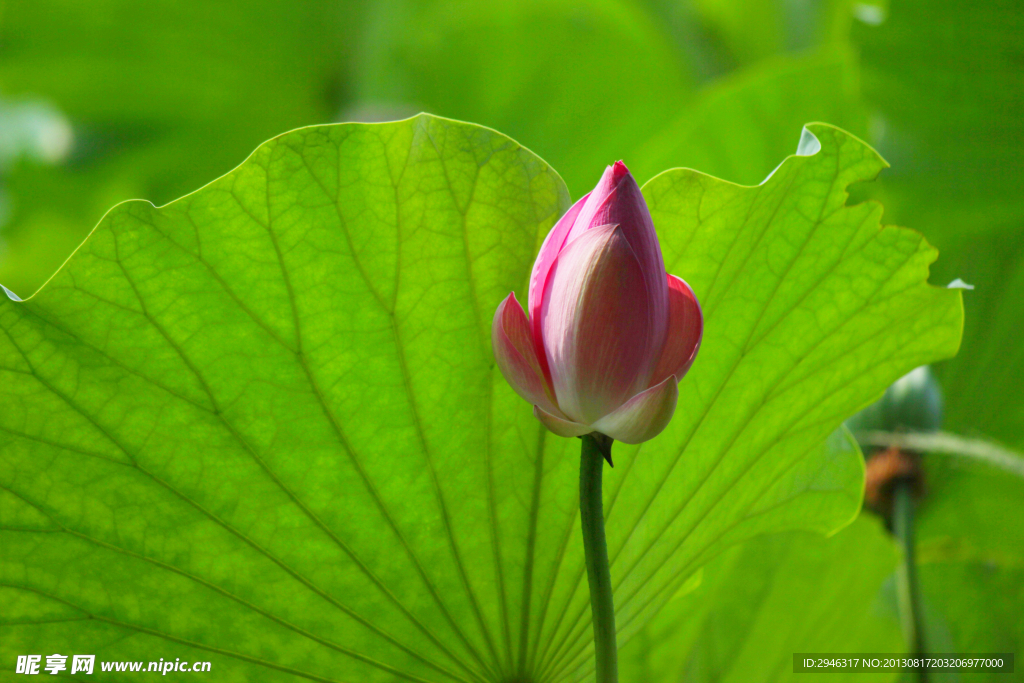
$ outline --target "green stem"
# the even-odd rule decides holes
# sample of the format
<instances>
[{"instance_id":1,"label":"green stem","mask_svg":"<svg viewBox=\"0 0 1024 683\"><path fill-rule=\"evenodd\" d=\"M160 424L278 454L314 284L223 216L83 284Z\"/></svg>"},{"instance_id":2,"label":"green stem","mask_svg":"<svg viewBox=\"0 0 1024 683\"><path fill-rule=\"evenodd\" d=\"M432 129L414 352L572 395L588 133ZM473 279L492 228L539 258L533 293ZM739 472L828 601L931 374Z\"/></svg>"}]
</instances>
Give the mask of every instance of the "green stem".
<instances>
[{"instance_id":1,"label":"green stem","mask_svg":"<svg viewBox=\"0 0 1024 683\"><path fill-rule=\"evenodd\" d=\"M605 457L610 457L611 440L604 436L591 434L582 437L580 476L580 506L586 565L590 590L595 649L596 683L618 683L616 636L614 608L604 524L602 490L602 474Z\"/></svg>"},{"instance_id":2,"label":"green stem","mask_svg":"<svg viewBox=\"0 0 1024 683\"><path fill-rule=\"evenodd\" d=\"M898 481L894 483L893 522L893 532L901 546L903 557L897 573L897 591L901 621L906 642L912 647L914 657L924 657L926 652L915 559L914 520L914 504L911 493L911 485L909 481ZM927 669L921 667L917 669L919 683L928 683Z\"/></svg>"}]
</instances>

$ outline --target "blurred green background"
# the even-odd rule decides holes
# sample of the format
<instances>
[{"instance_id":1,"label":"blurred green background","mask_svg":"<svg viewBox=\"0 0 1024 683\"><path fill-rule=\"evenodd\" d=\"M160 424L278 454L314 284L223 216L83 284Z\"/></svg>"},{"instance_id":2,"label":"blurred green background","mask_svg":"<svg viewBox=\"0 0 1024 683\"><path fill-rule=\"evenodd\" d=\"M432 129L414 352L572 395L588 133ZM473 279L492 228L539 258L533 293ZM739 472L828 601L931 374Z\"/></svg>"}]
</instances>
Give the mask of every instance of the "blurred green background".
<instances>
[{"instance_id":1,"label":"blurred green background","mask_svg":"<svg viewBox=\"0 0 1024 683\"><path fill-rule=\"evenodd\" d=\"M941 286L959 277L976 287L965 295L966 324L960 357L935 368L946 396L946 429L1024 449L1024 7L1020 3L895 0L890 4L824 0L549 0L317 2L171 2L22 0L0 4L0 282L24 298L41 286L113 204L136 197L164 204L228 172L266 139L296 127L327 122L389 120L424 111L492 126L537 152L562 174L575 198L591 188L606 164L622 157L642 182L668 167L687 166L739 183L757 184L797 145L802 124L819 119L843 127L873 144L893 166L874 183L855 188L851 202L876 197L886 205L885 221L918 229L941 250L931 281ZM903 649L892 608L893 545L869 515L828 541L784 536L723 555L623 651L630 680L779 680L793 652L818 648L842 651ZM928 482L920 512L919 551L929 638L935 651L1017 651L1024 639L1024 480L987 466L936 454L925 459ZM798 595L818 621L793 618L793 603ZM767 651L782 662L774 669L752 663ZM857 620L855 628L830 620L837 613Z\"/></svg>"}]
</instances>

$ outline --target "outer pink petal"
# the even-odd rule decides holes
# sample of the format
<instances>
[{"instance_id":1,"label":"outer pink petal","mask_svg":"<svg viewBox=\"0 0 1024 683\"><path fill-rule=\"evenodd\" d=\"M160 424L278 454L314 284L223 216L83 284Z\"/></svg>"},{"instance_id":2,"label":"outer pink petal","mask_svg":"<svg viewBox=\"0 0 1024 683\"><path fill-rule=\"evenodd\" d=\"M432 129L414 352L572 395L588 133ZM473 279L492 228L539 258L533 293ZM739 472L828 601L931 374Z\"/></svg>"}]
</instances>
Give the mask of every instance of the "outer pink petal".
<instances>
[{"instance_id":1,"label":"outer pink petal","mask_svg":"<svg viewBox=\"0 0 1024 683\"><path fill-rule=\"evenodd\" d=\"M512 292L497 308L492 324L492 344L497 365L508 382L517 393L531 404L544 406L548 411L559 412L553 403L551 390L546 382L537 357L528 321L519 303Z\"/></svg>"},{"instance_id":2,"label":"outer pink petal","mask_svg":"<svg viewBox=\"0 0 1024 683\"><path fill-rule=\"evenodd\" d=\"M673 376L669 376L663 382L636 395L615 411L593 423L592 429L627 444L637 444L655 437L667 426L675 410L678 395L677 382Z\"/></svg>"},{"instance_id":3,"label":"outer pink petal","mask_svg":"<svg viewBox=\"0 0 1024 683\"><path fill-rule=\"evenodd\" d=\"M659 340L665 335L663 321L667 320L668 304L668 294L665 279L666 271L656 232L648 209L639 187L623 162L618 161L606 170L581 211L568 238L570 242L585 230L604 225L619 225L639 262L654 306L652 313L658 324L654 331L655 338Z\"/></svg>"},{"instance_id":4,"label":"outer pink petal","mask_svg":"<svg viewBox=\"0 0 1024 683\"><path fill-rule=\"evenodd\" d=\"M652 376L651 384L659 383L669 375L674 375L677 381L681 380L692 364L699 349L703 330L703 321L701 308L692 290L686 282L670 273L667 277L669 292L669 324L664 346L656 369Z\"/></svg>"},{"instance_id":5,"label":"outer pink petal","mask_svg":"<svg viewBox=\"0 0 1024 683\"><path fill-rule=\"evenodd\" d=\"M536 341L540 340L540 328L539 321L543 294L551 268L560 252L567 242L569 234L580 211L590 196L589 192L574 204L559 220L545 238L532 269L528 297L528 310Z\"/></svg>"},{"instance_id":6,"label":"outer pink petal","mask_svg":"<svg viewBox=\"0 0 1024 683\"><path fill-rule=\"evenodd\" d=\"M544 426L557 435L564 437L574 437L583 435L594 431L591 427L575 422L558 417L547 412L535 404L534 409L534 414L541 422Z\"/></svg>"},{"instance_id":7,"label":"outer pink petal","mask_svg":"<svg viewBox=\"0 0 1024 683\"><path fill-rule=\"evenodd\" d=\"M618 226L604 226L586 231L569 243L557 257L545 291L541 319L543 341L558 407L573 421L588 424L616 409L632 396L646 388L663 342L654 338L656 323L641 267Z\"/></svg>"}]
</instances>

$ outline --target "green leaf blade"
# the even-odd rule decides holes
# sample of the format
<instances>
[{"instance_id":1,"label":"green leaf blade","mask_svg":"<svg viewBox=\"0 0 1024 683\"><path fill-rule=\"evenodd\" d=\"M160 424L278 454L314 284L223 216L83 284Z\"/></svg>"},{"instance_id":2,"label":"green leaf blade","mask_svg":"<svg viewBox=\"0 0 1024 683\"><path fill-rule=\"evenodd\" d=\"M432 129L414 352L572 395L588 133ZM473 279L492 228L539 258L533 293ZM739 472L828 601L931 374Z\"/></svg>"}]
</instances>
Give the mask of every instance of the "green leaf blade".
<instances>
[{"instance_id":1,"label":"green leaf blade","mask_svg":"<svg viewBox=\"0 0 1024 683\"><path fill-rule=\"evenodd\" d=\"M498 132L422 115L404 122L303 128L268 142L234 172L164 208L134 201L114 208L66 266L28 302L0 302L0 492L0 589L17 594L18 616L2 626L4 656L46 647L130 661L150 652L210 660L226 678L443 681L576 680L585 672L590 638L576 494L578 443L546 434L495 369L488 341L493 308L513 289L524 293L536 248L570 201L561 179L538 158ZM640 448L618 446L605 500L620 628L626 639L706 560L745 537L794 527L829 532L848 522L859 505L862 465L855 448L824 455L820 444L839 423L909 368L955 351L959 335L959 294L925 285L932 250L910 231L877 227L878 209L845 206L845 185L874 173L882 163L868 147L837 129L815 127L824 149L814 156L789 158L763 186L747 189L687 171L664 173L645 187L670 270L691 282L705 306L707 330L699 361L681 385L679 413L664 435Z\"/></svg>"},{"instance_id":2,"label":"green leaf blade","mask_svg":"<svg viewBox=\"0 0 1024 683\"><path fill-rule=\"evenodd\" d=\"M124 518L103 520L79 513L61 526L95 525L98 537L125 531L121 540L136 555L151 557L144 531L150 527L185 554L185 567L179 596L183 614L198 607L188 595L200 573L205 583L219 585L240 566L251 569L238 583L255 594L209 599L209 616L231 614L258 634L269 614L296 625L275 651L303 653L311 641L295 629L346 633L344 649L389 663L360 673L366 681L388 669L458 672L459 680L494 664L492 623L494 553L490 537L458 526L490 519L486 500L452 494L482 467L453 472L455 465L433 461L434 451L486 452L485 431L447 428L447 419L465 427L487 422L488 404L466 398L489 393L491 358L466 265L473 253L486 278L528 270L536 235L564 211L567 197L558 177L512 141L490 132L423 117L404 125L343 127L299 131L262 148L235 173L162 210L137 202L115 209L67 269L21 309L4 308L26 344L9 339L4 361L46 398L45 413L64 435L44 434L65 453L86 448L101 457L103 491L94 491ZM514 248L488 257L489 244L464 241L466 223L499 226ZM446 386L420 377L428 359L458 368ZM407 258L427 269L400 287L400 240ZM158 575L169 568L133 558L123 576ZM470 201L475 186L501 178L488 206ZM369 158L358 169L346 168L347 146ZM409 453L405 461L367 457L369 443L376 452ZM225 558L189 557L188 549L206 546ZM441 167L440 148L456 167L448 176ZM441 312L429 302L441 294L452 305ZM33 430L11 414L15 434ZM397 392L377 391L384 374ZM473 562L477 586L465 574L465 562ZM341 596L358 596L359 609L349 607ZM165 601L152 595L133 597L140 602ZM416 542L436 535L450 542ZM115 610L116 601L91 608ZM30 477L45 477L43 463ZM358 233L344 222L358 219Z\"/></svg>"},{"instance_id":3,"label":"green leaf blade","mask_svg":"<svg viewBox=\"0 0 1024 683\"><path fill-rule=\"evenodd\" d=\"M690 592L671 599L665 608L623 652L624 670L632 680L673 681L800 681L802 677L792 672L793 652L897 652L903 649L895 607L888 604L884 592L898 561L896 547L878 520L863 515L833 537L825 538L804 532L793 532L755 538L722 554L705 568L701 584ZM827 680L857 680L859 674L832 672L819 674ZM899 675L892 672L879 680L895 680Z\"/></svg>"}]
</instances>

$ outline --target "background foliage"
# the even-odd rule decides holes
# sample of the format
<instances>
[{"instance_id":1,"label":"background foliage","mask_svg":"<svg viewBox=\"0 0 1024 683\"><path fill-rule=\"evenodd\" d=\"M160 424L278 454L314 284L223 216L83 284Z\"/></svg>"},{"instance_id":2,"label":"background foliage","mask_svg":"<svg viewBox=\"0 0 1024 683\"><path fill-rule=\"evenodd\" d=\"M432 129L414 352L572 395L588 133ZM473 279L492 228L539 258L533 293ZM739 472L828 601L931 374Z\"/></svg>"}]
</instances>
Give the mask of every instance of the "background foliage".
<instances>
[{"instance_id":1,"label":"background foliage","mask_svg":"<svg viewBox=\"0 0 1024 683\"><path fill-rule=\"evenodd\" d=\"M1018 3L1002 0L983 4L897 0L885 5L838 1L626 0L499 2L242 3L18 2L6 2L0 14L0 209L0 282L26 297L41 285L114 203L141 196L161 205L229 171L263 141L293 127L332 121L392 119L423 111L493 126L530 148L560 172L574 198L590 187L604 164L623 157L641 182L667 167L688 166L739 183L758 183L795 147L801 124L822 119L864 137L893 165L876 183L859 188L854 198L877 197L886 203L885 221L919 229L943 254L931 271L936 285L960 277L977 287L965 296L966 326L960 356L936 367L947 396L946 428L1024 448L1024 346L1018 337L1024 321L1024 200L1020 182L1024 151L1023 14ZM1000 471L937 456L925 460L930 483L921 512L922 580L933 640L953 650L1020 650L1024 550L1021 545L1023 484ZM879 597L877 631L901 648L885 612L884 541L857 576L836 575ZM754 627L711 630L719 648L756 652L767 633ZM743 582L727 556L705 570L705 585L678 600L695 600L729 581ZM704 672L723 672L724 661L686 658L669 671L698 680ZM717 619L753 624L781 607L766 598L755 616L733 606ZM761 554L767 565L784 567L796 540L779 537ZM671 630L671 609L652 627L649 648ZM831 539L839 544L854 526Z\"/></svg>"}]
</instances>

